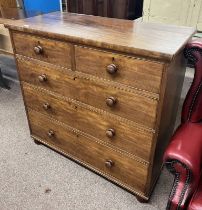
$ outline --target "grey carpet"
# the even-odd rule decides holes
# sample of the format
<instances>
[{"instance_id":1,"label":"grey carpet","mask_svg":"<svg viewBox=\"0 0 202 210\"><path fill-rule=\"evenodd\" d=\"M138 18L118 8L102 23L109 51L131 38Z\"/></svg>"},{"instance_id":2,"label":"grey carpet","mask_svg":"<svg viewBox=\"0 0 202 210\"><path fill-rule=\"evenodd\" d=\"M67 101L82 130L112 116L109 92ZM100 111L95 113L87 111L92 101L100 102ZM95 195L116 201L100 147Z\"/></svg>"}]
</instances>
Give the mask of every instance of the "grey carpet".
<instances>
[{"instance_id":1,"label":"grey carpet","mask_svg":"<svg viewBox=\"0 0 202 210\"><path fill-rule=\"evenodd\" d=\"M0 210L105 210L161 210L165 209L173 178L165 169L163 171L149 203L145 204L139 203L134 196L124 190L66 158L43 146L35 145L29 135L28 125L26 119L24 107L18 83L11 83L11 91L0 89L0 140L1 138L0 150ZM188 69L184 85L181 102L182 103L190 83L193 73ZM177 123L179 123L180 115L180 106Z\"/></svg>"}]
</instances>

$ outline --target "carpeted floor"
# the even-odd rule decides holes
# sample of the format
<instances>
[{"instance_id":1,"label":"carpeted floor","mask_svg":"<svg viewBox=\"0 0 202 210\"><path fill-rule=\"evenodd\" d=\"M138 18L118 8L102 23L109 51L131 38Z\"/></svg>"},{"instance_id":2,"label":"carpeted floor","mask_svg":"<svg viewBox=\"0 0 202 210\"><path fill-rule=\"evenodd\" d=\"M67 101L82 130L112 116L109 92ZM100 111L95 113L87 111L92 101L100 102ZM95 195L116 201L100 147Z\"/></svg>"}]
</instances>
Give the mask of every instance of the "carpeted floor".
<instances>
[{"instance_id":1,"label":"carpeted floor","mask_svg":"<svg viewBox=\"0 0 202 210\"><path fill-rule=\"evenodd\" d=\"M29 135L28 125L26 119L24 107L21 94L18 83L11 82L11 90L0 89L0 137L1 141L0 148L0 210L120 210L161 210L165 209L167 200L172 184L172 176L164 169L149 203L145 204L139 203L134 196L115 185L107 181L103 178L80 166L68 159L43 146L34 144ZM193 73L188 69L183 89L181 105L191 81ZM179 113L178 115L177 125L179 121Z\"/></svg>"}]
</instances>

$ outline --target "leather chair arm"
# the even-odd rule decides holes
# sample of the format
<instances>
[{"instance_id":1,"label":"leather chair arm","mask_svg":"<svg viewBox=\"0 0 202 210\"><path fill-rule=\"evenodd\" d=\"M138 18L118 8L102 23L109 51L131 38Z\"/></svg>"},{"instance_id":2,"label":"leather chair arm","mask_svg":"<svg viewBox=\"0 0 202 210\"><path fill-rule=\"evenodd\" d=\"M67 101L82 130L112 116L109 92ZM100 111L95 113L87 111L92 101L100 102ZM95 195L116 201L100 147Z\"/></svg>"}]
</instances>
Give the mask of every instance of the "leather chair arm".
<instances>
[{"instance_id":1,"label":"leather chair arm","mask_svg":"<svg viewBox=\"0 0 202 210\"><path fill-rule=\"evenodd\" d=\"M164 161L165 165L170 172L175 176L175 178L172 190L170 194L167 209L173 209L171 210L180 209L185 209L187 204L186 203L194 192L199 182L202 164L202 125L193 123L185 123L180 126L175 133L164 155Z\"/></svg>"},{"instance_id":2,"label":"leather chair arm","mask_svg":"<svg viewBox=\"0 0 202 210\"><path fill-rule=\"evenodd\" d=\"M193 40L189 43L187 45L185 51L185 57L189 60L191 60L194 65L195 69L195 73L193 81L191 86L188 92L185 100L183 105L182 114L182 123L186 122L187 121L196 122L200 122L202 119L202 108L201 110L202 102L202 93L201 95L202 87L202 38L198 38L200 39Z\"/></svg>"}]
</instances>

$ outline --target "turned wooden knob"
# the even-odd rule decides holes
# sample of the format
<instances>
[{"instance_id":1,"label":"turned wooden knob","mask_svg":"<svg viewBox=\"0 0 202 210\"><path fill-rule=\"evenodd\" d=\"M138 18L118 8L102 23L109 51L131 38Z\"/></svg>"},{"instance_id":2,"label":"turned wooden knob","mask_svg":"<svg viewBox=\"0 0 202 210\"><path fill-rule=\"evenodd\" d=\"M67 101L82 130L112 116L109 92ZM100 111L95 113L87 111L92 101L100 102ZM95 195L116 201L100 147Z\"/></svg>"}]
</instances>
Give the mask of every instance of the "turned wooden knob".
<instances>
[{"instance_id":1,"label":"turned wooden knob","mask_svg":"<svg viewBox=\"0 0 202 210\"><path fill-rule=\"evenodd\" d=\"M110 74L115 74L117 72L118 68L115 64L111 64L107 66L107 72Z\"/></svg>"},{"instance_id":2,"label":"turned wooden knob","mask_svg":"<svg viewBox=\"0 0 202 210\"><path fill-rule=\"evenodd\" d=\"M108 97L106 100L106 102L107 106L112 107L115 105L117 101L116 98L112 97Z\"/></svg>"},{"instance_id":3,"label":"turned wooden knob","mask_svg":"<svg viewBox=\"0 0 202 210\"><path fill-rule=\"evenodd\" d=\"M38 80L41 82L43 82L47 81L47 77L44 73L43 75L38 76Z\"/></svg>"},{"instance_id":4,"label":"turned wooden knob","mask_svg":"<svg viewBox=\"0 0 202 210\"><path fill-rule=\"evenodd\" d=\"M35 46L34 48L34 52L37 54L42 54L43 50L44 49L40 46Z\"/></svg>"},{"instance_id":5,"label":"turned wooden knob","mask_svg":"<svg viewBox=\"0 0 202 210\"><path fill-rule=\"evenodd\" d=\"M43 107L45 110L49 110L51 107L49 103L45 103L44 102Z\"/></svg>"},{"instance_id":6,"label":"turned wooden knob","mask_svg":"<svg viewBox=\"0 0 202 210\"><path fill-rule=\"evenodd\" d=\"M49 130L48 133L47 133L49 138L55 137L54 136L55 134L53 130Z\"/></svg>"},{"instance_id":7,"label":"turned wooden knob","mask_svg":"<svg viewBox=\"0 0 202 210\"><path fill-rule=\"evenodd\" d=\"M106 136L109 138L111 138L115 136L115 130L111 128L106 131Z\"/></svg>"},{"instance_id":8,"label":"turned wooden knob","mask_svg":"<svg viewBox=\"0 0 202 210\"><path fill-rule=\"evenodd\" d=\"M112 168L114 164L115 163L111 160L107 160L105 163L105 166L108 168Z\"/></svg>"}]
</instances>

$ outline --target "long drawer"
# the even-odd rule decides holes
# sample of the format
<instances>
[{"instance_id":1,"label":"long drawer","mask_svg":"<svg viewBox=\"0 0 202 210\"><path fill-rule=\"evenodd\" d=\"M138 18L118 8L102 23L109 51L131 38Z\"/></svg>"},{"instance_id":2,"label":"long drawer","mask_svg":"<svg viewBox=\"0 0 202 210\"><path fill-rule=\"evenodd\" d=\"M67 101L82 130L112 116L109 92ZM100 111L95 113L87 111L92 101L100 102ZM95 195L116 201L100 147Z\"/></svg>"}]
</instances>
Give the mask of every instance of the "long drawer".
<instances>
[{"instance_id":1,"label":"long drawer","mask_svg":"<svg viewBox=\"0 0 202 210\"><path fill-rule=\"evenodd\" d=\"M104 175L117 182L119 182L127 188L133 191L140 192L144 193L147 177L148 169L148 165L145 165L127 156L122 153L115 151L111 148L103 145L94 141L89 137L84 137L83 135L76 133L68 127L64 127L50 119L36 112L32 111L28 111L29 120L31 131L32 136L37 137L45 142L57 150L64 152L68 155L74 159L78 160L82 163L85 164L96 171Z\"/></svg>"},{"instance_id":2,"label":"long drawer","mask_svg":"<svg viewBox=\"0 0 202 210\"><path fill-rule=\"evenodd\" d=\"M18 54L30 57L37 59L57 65L59 65L67 68L71 68L71 59L72 61L71 54L71 45L65 42L54 40L32 35L24 34L17 32L13 32L12 36L13 36L15 50L17 54Z\"/></svg>"},{"instance_id":3,"label":"long drawer","mask_svg":"<svg viewBox=\"0 0 202 210\"><path fill-rule=\"evenodd\" d=\"M161 81L164 65L163 63L152 61L144 60L132 57L116 54L115 53L98 50L81 46L75 46L75 50L76 70L99 77L116 82L122 83L127 85L152 92L159 93L160 89Z\"/></svg>"},{"instance_id":4,"label":"long drawer","mask_svg":"<svg viewBox=\"0 0 202 210\"><path fill-rule=\"evenodd\" d=\"M46 91L40 89L36 89L27 84L23 84L24 95L24 99L27 106L32 109L44 114L48 115L53 118L64 123L91 135L111 145L134 155L148 162L149 162L150 155L153 137L154 134L150 131L141 129L132 125L125 123L109 117L106 115L101 115L97 113L80 106L73 102L65 100L65 99L57 95L50 94Z\"/></svg>"},{"instance_id":5,"label":"long drawer","mask_svg":"<svg viewBox=\"0 0 202 210\"><path fill-rule=\"evenodd\" d=\"M74 72L67 70L63 70L55 67L51 65L43 64L37 60L33 61L25 59L24 60L18 59L18 65L20 73L21 80L60 94L67 97L77 100L90 105L94 107L116 115L130 120L149 128L155 129L156 115L158 102L157 98L156 100L144 95L144 92L134 92L129 89L125 89L120 86L117 87L110 83L106 83L102 80L98 81L93 80L82 76Z\"/></svg>"}]
</instances>

